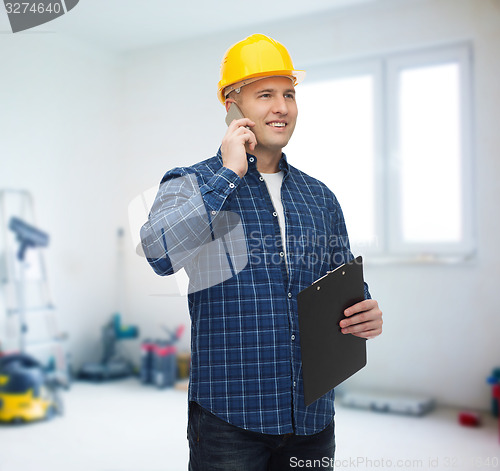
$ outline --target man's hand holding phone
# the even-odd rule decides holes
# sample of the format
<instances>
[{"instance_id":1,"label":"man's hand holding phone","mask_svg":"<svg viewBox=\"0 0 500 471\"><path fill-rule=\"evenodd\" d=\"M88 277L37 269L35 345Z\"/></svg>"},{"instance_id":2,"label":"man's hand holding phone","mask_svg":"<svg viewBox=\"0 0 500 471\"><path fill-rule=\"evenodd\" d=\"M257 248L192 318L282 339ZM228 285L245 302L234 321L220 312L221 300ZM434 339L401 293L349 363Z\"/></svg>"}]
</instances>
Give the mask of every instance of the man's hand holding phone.
<instances>
[{"instance_id":1,"label":"man's hand holding phone","mask_svg":"<svg viewBox=\"0 0 500 471\"><path fill-rule=\"evenodd\" d=\"M246 155L247 150L246 145L251 153L257 144L255 134L249 129L256 124L249 119L244 117L230 120L231 116L236 111L237 105L233 102L229 109L227 122L229 121L228 129L222 141L221 149L223 165L237 173L242 178L246 173L248 169L248 165ZM239 115L243 116L240 111Z\"/></svg>"}]
</instances>

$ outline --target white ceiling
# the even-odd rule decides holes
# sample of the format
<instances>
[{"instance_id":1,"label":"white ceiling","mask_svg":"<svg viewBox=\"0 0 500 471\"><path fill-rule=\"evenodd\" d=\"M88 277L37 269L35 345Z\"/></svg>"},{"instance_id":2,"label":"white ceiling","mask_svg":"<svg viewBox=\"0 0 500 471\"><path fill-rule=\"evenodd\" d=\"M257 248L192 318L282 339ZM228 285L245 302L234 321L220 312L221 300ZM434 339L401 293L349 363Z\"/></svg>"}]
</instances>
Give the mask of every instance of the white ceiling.
<instances>
[{"instance_id":1,"label":"white ceiling","mask_svg":"<svg viewBox=\"0 0 500 471\"><path fill-rule=\"evenodd\" d=\"M200 0L182 1L160 0L80 0L77 6L62 17L30 30L15 34L32 34L38 31L50 31L70 35L113 52L120 52L222 31L293 18L328 10L348 8L361 4L384 0L289 0L278 2L272 2L265 0L255 0L244 2L233 0ZM3 9L0 13L0 31L7 33L11 31L6 12Z\"/></svg>"}]
</instances>

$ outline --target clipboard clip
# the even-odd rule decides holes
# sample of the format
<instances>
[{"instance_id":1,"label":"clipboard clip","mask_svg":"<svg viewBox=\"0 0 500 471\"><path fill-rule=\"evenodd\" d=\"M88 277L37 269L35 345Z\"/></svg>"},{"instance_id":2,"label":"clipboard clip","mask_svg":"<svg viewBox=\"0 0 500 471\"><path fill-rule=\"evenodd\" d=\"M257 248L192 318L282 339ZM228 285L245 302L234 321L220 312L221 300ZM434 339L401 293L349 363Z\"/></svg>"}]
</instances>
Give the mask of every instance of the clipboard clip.
<instances>
[{"instance_id":1,"label":"clipboard clip","mask_svg":"<svg viewBox=\"0 0 500 471\"><path fill-rule=\"evenodd\" d=\"M313 285L320 281L335 271L339 270L340 268L344 267L345 264L343 264L333 270L329 271L326 272L326 274L314 281L312 284ZM345 270L342 270L342 275L345 275Z\"/></svg>"},{"instance_id":2,"label":"clipboard clip","mask_svg":"<svg viewBox=\"0 0 500 471\"><path fill-rule=\"evenodd\" d=\"M312 285L316 284L317 283L323 279L335 270L331 270L333 271L327 271L326 274L314 281L313 281Z\"/></svg>"}]
</instances>

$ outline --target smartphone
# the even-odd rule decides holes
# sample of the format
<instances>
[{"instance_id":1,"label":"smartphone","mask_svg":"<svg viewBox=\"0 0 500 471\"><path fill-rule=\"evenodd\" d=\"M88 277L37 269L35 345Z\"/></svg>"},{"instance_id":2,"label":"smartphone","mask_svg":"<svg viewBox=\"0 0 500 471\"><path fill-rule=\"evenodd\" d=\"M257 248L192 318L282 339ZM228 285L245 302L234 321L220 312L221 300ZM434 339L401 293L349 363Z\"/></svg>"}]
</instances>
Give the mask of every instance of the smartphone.
<instances>
[{"instance_id":1,"label":"smartphone","mask_svg":"<svg viewBox=\"0 0 500 471\"><path fill-rule=\"evenodd\" d=\"M231 104L226 116L225 120L227 125L229 126L233 120L238 119L244 118L244 116L237 104L233 102Z\"/></svg>"}]
</instances>

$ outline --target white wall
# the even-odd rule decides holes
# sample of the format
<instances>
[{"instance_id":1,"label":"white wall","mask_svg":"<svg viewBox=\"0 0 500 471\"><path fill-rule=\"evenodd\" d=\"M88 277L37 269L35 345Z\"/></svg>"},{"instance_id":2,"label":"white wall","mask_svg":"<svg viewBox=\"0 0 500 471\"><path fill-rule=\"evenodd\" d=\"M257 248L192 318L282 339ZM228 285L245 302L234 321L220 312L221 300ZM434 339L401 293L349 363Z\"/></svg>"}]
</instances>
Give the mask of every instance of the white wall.
<instances>
[{"instance_id":1,"label":"white wall","mask_svg":"<svg viewBox=\"0 0 500 471\"><path fill-rule=\"evenodd\" d=\"M383 337L369 342L369 366L350 381L350 386L428 394L443 403L488 409L490 392L485 380L492 367L500 364L499 324L494 290L500 274L499 223L494 211L495 202L500 200L500 188L495 184L500 172L498 154L500 139L497 129L500 106L500 94L497 83L500 72L500 8L495 0L409 0L405 2L396 1L278 24L268 24L137 52L126 57L125 80L126 112L125 193L128 199L158 183L165 171L175 166L190 164L211 156L216 152L224 132L223 109L216 97L219 64L225 50L233 43L254 32L268 34L284 43L289 48L297 68L326 61L468 39L473 41L475 58L475 82L474 87L476 122L475 167L478 256L472 263L457 265L411 265L367 266L366 277L384 312L385 324ZM168 315L175 323L188 318L184 300L172 297L152 297L150 293L175 293L175 281L157 277L138 256L129 256L129 308L151 327Z\"/></svg>"},{"instance_id":2,"label":"white wall","mask_svg":"<svg viewBox=\"0 0 500 471\"><path fill-rule=\"evenodd\" d=\"M115 236L117 228L127 221L120 191L123 178L119 152L120 142L117 135L121 103L119 67L117 59L60 36L48 33L2 35L0 53L1 74L0 81L0 157L1 161L0 188L16 188L29 190L34 196L38 226L50 234L51 244L45 252L53 299L63 328L70 333L70 345L76 365L99 354L101 325L116 308L115 295ZM3 309L0 313L0 339L6 347L15 346L5 331L6 320Z\"/></svg>"}]
</instances>

